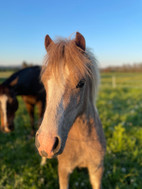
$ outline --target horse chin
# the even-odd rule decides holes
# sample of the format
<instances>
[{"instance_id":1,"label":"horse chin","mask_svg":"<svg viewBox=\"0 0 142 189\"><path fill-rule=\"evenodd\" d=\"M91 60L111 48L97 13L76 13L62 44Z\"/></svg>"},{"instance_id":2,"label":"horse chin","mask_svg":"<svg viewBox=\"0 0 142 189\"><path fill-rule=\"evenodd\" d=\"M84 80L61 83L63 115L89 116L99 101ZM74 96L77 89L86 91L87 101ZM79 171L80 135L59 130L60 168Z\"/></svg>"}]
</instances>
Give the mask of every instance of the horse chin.
<instances>
[{"instance_id":1,"label":"horse chin","mask_svg":"<svg viewBox=\"0 0 142 189\"><path fill-rule=\"evenodd\" d=\"M3 132L8 133L12 132L11 131L8 127L4 127L4 128Z\"/></svg>"},{"instance_id":2,"label":"horse chin","mask_svg":"<svg viewBox=\"0 0 142 189\"><path fill-rule=\"evenodd\" d=\"M9 126L4 127L4 128L3 132L8 133L12 132L14 129L14 124L10 124Z\"/></svg>"}]
</instances>

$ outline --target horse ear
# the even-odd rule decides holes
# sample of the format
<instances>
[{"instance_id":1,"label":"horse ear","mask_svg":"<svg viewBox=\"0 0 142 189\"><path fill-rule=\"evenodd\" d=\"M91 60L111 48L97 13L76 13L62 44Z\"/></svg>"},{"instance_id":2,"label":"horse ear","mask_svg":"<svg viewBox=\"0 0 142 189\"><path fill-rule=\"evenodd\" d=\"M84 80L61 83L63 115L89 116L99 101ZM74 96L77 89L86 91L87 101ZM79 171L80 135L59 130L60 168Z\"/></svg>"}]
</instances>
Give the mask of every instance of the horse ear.
<instances>
[{"instance_id":1,"label":"horse ear","mask_svg":"<svg viewBox=\"0 0 142 189\"><path fill-rule=\"evenodd\" d=\"M81 49L85 51L86 47L86 44L85 39L82 34L81 34L78 32L76 32L76 36L75 41L76 45L81 48Z\"/></svg>"},{"instance_id":2,"label":"horse ear","mask_svg":"<svg viewBox=\"0 0 142 189\"><path fill-rule=\"evenodd\" d=\"M46 51L48 47L52 42L53 42L49 35L46 35L45 38L45 43L44 41L45 46Z\"/></svg>"}]
</instances>

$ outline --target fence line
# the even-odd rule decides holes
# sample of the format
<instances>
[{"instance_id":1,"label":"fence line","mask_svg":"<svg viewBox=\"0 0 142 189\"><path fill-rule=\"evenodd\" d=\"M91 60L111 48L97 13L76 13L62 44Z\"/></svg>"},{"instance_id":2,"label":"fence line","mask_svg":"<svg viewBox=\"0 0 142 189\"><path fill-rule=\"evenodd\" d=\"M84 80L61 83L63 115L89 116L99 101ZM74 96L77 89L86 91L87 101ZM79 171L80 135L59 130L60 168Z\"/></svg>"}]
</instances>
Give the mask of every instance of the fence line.
<instances>
[{"instance_id":1,"label":"fence line","mask_svg":"<svg viewBox=\"0 0 142 189\"><path fill-rule=\"evenodd\" d=\"M119 75L117 76L113 75L113 76L102 78L101 82L101 86L106 87L110 87L114 88L119 87L134 88L142 88L142 80L139 80L135 77L131 77L130 79L130 77L126 75L127 76L119 76ZM142 76L141 77L142 79Z\"/></svg>"},{"instance_id":2,"label":"fence line","mask_svg":"<svg viewBox=\"0 0 142 189\"><path fill-rule=\"evenodd\" d=\"M114 76L112 76L112 87L115 88L116 88L116 77Z\"/></svg>"}]
</instances>

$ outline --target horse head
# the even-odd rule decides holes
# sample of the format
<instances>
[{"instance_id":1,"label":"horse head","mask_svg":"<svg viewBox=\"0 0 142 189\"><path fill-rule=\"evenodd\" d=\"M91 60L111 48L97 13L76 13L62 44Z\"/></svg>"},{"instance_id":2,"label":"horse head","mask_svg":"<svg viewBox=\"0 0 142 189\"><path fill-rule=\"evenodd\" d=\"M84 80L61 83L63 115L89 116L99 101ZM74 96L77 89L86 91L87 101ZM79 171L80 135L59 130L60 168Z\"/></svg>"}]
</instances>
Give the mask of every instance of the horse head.
<instances>
[{"instance_id":1,"label":"horse head","mask_svg":"<svg viewBox=\"0 0 142 189\"><path fill-rule=\"evenodd\" d=\"M71 127L78 116L82 114L85 109L87 105L87 98L90 98L89 89L90 85L91 73L91 67L90 60L85 50L85 40L83 36L77 31L75 39L71 40L60 40L54 43L51 38L47 35L45 38L45 47L47 51L47 55L45 59L45 64L43 67L41 78L45 88L46 92L46 109L44 115L43 120L39 129L36 135L36 145L40 154L41 155L50 158L63 152L67 138L69 132Z\"/></svg>"},{"instance_id":2,"label":"horse head","mask_svg":"<svg viewBox=\"0 0 142 189\"><path fill-rule=\"evenodd\" d=\"M11 86L6 86L2 84L0 86L0 114L1 126L1 130L4 132L9 132L13 130L14 130L14 121L15 113L18 108L18 101L14 92L14 91Z\"/></svg>"}]
</instances>

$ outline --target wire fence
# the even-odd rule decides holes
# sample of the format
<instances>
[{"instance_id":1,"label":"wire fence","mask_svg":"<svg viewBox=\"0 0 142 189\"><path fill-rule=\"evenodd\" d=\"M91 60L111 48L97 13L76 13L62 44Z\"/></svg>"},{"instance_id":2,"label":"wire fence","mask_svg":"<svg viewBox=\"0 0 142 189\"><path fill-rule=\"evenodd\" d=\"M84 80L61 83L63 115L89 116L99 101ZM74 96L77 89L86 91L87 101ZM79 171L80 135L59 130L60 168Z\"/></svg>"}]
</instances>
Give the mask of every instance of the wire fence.
<instances>
[{"instance_id":1,"label":"wire fence","mask_svg":"<svg viewBox=\"0 0 142 189\"><path fill-rule=\"evenodd\" d=\"M119 88L117 87L124 88L122 87L129 88L141 88L142 90L142 73L124 73L126 72L122 73L114 72L116 73L111 72L113 73L101 73L101 88ZM0 71L0 83L1 83L13 73L14 72L9 71L3 72Z\"/></svg>"}]
</instances>

